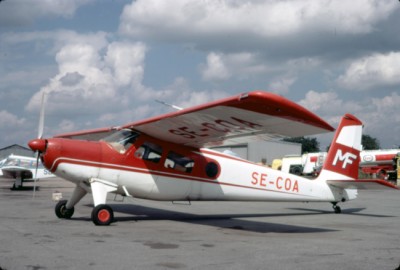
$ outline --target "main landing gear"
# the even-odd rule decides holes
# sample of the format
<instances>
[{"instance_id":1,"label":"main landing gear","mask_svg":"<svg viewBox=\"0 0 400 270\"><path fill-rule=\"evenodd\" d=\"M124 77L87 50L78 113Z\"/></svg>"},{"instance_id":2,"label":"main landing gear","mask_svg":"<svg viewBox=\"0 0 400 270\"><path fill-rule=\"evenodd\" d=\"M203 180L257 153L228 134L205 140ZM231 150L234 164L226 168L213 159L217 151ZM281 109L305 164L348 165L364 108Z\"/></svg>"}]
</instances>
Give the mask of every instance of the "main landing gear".
<instances>
[{"instance_id":1,"label":"main landing gear","mask_svg":"<svg viewBox=\"0 0 400 270\"><path fill-rule=\"evenodd\" d=\"M93 208L91 216L93 223L96 225L102 226L109 225L113 222L114 216L114 215L113 211L111 207L105 204L101 204ZM55 208L55 212L57 217L61 219L70 219L74 213L74 207L70 208L71 209L66 208L67 200L63 200L58 202Z\"/></svg>"},{"instance_id":2,"label":"main landing gear","mask_svg":"<svg viewBox=\"0 0 400 270\"><path fill-rule=\"evenodd\" d=\"M93 209L91 214L91 218L94 224L100 226L110 225L114 220L114 214L112 209L109 205L105 204L107 195L110 192L116 191L118 186L116 184L99 179L93 179L95 178L89 180L95 206ZM79 184L75 187L71 198L69 201L63 200L58 202L55 208L55 213L58 218L69 219L71 218L74 212L74 207L87 193L89 189L81 187Z\"/></svg>"},{"instance_id":3,"label":"main landing gear","mask_svg":"<svg viewBox=\"0 0 400 270\"><path fill-rule=\"evenodd\" d=\"M94 224L99 226L109 225L113 222L114 216L113 211L111 207L105 204L101 204L94 207L94 209L92 211L91 217Z\"/></svg>"},{"instance_id":4,"label":"main landing gear","mask_svg":"<svg viewBox=\"0 0 400 270\"><path fill-rule=\"evenodd\" d=\"M341 213L341 209L337 204L337 202L333 202L332 205L333 208L335 213L337 214Z\"/></svg>"}]
</instances>

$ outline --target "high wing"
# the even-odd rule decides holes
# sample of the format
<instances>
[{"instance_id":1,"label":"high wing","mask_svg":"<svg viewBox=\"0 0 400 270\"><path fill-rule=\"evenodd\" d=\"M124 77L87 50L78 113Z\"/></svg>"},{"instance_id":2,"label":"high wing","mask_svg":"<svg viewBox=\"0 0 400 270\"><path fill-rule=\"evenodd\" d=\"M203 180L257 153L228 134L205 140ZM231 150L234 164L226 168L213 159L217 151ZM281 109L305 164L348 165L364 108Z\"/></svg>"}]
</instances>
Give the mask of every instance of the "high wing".
<instances>
[{"instance_id":1,"label":"high wing","mask_svg":"<svg viewBox=\"0 0 400 270\"><path fill-rule=\"evenodd\" d=\"M303 107L281 96L271 93L259 91L254 91L194 107L178 111L141 121L127 124L119 128L129 128L162 140L194 147L207 147L242 143L257 139L269 140L278 138L303 136L333 131L333 127L317 116ZM101 135L113 132L112 127L94 130L63 134L55 136L65 138L82 138L95 141Z\"/></svg>"}]
</instances>

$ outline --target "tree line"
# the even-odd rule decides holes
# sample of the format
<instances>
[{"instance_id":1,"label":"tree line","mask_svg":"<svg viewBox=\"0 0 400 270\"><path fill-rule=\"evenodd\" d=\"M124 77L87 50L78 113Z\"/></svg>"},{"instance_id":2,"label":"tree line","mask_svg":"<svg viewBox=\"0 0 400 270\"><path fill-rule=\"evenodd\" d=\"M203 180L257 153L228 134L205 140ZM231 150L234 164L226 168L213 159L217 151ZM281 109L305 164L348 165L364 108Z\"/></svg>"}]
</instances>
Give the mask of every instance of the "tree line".
<instances>
[{"instance_id":1,"label":"tree line","mask_svg":"<svg viewBox=\"0 0 400 270\"><path fill-rule=\"evenodd\" d=\"M288 142L298 143L302 145L302 154L306 153L321 152L320 145L318 141L315 137L297 137L293 138L286 138L282 140ZM362 141L363 149L366 150L375 150L380 149L380 144L378 139L366 134L362 134ZM325 151L329 150L330 145L329 145Z\"/></svg>"}]
</instances>

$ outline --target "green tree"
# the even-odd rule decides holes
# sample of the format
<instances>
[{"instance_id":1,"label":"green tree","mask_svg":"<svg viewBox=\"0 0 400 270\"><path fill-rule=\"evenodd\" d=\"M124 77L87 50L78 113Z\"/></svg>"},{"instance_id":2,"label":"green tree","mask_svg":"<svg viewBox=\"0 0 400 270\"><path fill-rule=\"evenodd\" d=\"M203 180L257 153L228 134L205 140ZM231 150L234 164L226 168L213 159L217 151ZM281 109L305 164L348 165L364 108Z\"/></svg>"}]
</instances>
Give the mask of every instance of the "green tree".
<instances>
[{"instance_id":1,"label":"green tree","mask_svg":"<svg viewBox=\"0 0 400 270\"><path fill-rule=\"evenodd\" d=\"M319 143L316 138L294 137L296 138L286 138L282 140L289 142L300 143L302 146L302 154L305 153L320 152Z\"/></svg>"},{"instance_id":2,"label":"green tree","mask_svg":"<svg viewBox=\"0 0 400 270\"><path fill-rule=\"evenodd\" d=\"M373 150L380 149L380 145L379 141L375 138L370 136L370 135L365 134L365 136L363 133L362 137L362 141L363 149L366 150Z\"/></svg>"}]
</instances>

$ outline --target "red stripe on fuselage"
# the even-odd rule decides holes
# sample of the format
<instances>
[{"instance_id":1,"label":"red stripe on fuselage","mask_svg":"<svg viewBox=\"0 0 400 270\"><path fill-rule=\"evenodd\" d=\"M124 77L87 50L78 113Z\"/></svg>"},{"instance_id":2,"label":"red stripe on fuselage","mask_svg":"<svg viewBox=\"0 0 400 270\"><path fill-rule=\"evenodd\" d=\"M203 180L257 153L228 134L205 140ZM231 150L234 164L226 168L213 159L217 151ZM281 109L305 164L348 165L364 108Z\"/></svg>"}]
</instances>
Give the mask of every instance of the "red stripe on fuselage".
<instances>
[{"instance_id":1,"label":"red stripe on fuselage","mask_svg":"<svg viewBox=\"0 0 400 270\"><path fill-rule=\"evenodd\" d=\"M225 186L229 186L247 189L258 190L268 192L272 192L292 195L314 197L307 195L275 190L265 188L261 188L242 185L235 184L227 182L220 182L216 180L201 178L184 176L177 174L170 173L152 170L148 170L141 168L124 166L112 164L102 163L90 161L78 160L67 158L59 157L53 164L52 168L56 168L62 163L66 163L84 166L94 167L100 169L105 168L109 169L122 170L131 172L162 176L167 177L172 177L180 180L201 182L205 183L222 185ZM55 169L55 174L57 169Z\"/></svg>"}]
</instances>

